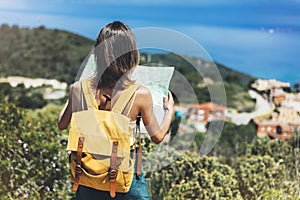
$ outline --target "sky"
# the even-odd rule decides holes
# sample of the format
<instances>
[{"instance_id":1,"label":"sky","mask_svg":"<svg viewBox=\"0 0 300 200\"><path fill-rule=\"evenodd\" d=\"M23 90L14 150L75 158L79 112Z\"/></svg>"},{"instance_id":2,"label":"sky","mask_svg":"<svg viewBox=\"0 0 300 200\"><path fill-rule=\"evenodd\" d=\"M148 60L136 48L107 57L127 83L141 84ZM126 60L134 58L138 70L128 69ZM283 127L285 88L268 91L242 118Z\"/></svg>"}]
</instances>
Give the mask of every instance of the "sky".
<instances>
[{"instance_id":1,"label":"sky","mask_svg":"<svg viewBox=\"0 0 300 200\"><path fill-rule=\"evenodd\" d=\"M70 31L84 36L94 40L102 27L116 19L124 22L133 29L148 27L158 27L177 31L189 37L203 47L212 59L238 71L246 73L258 78L269 79L273 78L293 84L300 81L300 0L172 0L131 0L127 1L115 0L110 1L92 0L15 0L11 1L0 0L0 24L18 25L22 27L37 27L42 25L48 28L55 28ZM185 50L185 55L197 56L193 51Z\"/></svg>"}]
</instances>

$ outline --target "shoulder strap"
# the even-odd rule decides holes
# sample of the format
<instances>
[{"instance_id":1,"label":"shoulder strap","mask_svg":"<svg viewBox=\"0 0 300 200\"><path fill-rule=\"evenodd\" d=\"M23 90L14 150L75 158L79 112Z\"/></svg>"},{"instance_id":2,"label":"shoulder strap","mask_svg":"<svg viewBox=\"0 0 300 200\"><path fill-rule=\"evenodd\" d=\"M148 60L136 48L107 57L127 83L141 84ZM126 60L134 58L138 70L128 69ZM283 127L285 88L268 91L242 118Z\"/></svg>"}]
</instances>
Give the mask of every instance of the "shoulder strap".
<instances>
[{"instance_id":1,"label":"shoulder strap","mask_svg":"<svg viewBox=\"0 0 300 200\"><path fill-rule=\"evenodd\" d=\"M129 86L123 91L122 92L120 96L114 105L112 109L112 111L118 113L122 113L125 107L137 89L138 89L139 85L138 84L134 84Z\"/></svg>"},{"instance_id":2,"label":"shoulder strap","mask_svg":"<svg viewBox=\"0 0 300 200\"><path fill-rule=\"evenodd\" d=\"M90 79L86 79L82 80L82 88L84 96L86 101L87 107L89 110L92 109L97 109L97 103L93 94L92 89L90 83Z\"/></svg>"}]
</instances>

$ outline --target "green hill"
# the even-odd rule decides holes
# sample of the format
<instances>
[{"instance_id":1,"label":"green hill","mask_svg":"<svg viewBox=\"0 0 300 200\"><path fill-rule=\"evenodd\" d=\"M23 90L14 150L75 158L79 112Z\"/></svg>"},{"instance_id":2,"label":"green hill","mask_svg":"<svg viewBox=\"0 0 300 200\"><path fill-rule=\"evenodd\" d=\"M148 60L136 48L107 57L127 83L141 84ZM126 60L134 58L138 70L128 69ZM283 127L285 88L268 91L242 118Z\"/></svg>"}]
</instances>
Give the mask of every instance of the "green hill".
<instances>
[{"instance_id":1,"label":"green hill","mask_svg":"<svg viewBox=\"0 0 300 200\"><path fill-rule=\"evenodd\" d=\"M74 81L80 64L92 47L93 41L84 37L65 31L54 29L47 29L42 26L33 29L23 28L16 26L9 27L8 25L2 25L0 29L0 76L14 75L35 78L35 77L56 79L62 81L70 83Z\"/></svg>"},{"instance_id":2,"label":"green hill","mask_svg":"<svg viewBox=\"0 0 300 200\"><path fill-rule=\"evenodd\" d=\"M0 77L14 75L35 78L49 78L70 83L74 82L79 66L91 49L93 44L92 40L70 32L54 29L47 29L42 26L33 29L25 28L20 28L16 25L10 26L4 24L0 28ZM233 70L218 63L216 63L219 70L224 81L227 95L227 104L232 107L238 108L241 110L251 110L253 107L253 103L247 92L249 82L253 80L253 77L247 75ZM210 101L209 93L205 85L203 85L203 79L189 63L179 55L173 54L151 54L151 62L175 67L177 71L184 75L198 95L199 102ZM194 62L200 63L205 66L203 73L206 77L211 77L212 84L216 84L214 78L214 74L211 74L210 66L214 63L204 61L197 58L188 57ZM147 64L146 61L141 60L141 64ZM146 53L141 53L142 56L147 57Z\"/></svg>"}]
</instances>

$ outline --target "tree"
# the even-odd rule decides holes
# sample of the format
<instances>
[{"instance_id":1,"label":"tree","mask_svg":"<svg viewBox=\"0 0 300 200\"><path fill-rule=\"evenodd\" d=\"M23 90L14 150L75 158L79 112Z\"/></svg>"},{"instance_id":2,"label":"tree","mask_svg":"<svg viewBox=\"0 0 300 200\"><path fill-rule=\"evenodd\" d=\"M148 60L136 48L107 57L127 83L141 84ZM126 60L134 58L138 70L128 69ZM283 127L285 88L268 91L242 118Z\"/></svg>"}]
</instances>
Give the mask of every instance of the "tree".
<instances>
[{"instance_id":1,"label":"tree","mask_svg":"<svg viewBox=\"0 0 300 200\"><path fill-rule=\"evenodd\" d=\"M224 157L226 161L227 164L229 164L235 159L240 156L245 154L247 145L251 143L256 136L256 130L255 126L252 122L246 125L236 125L230 122L225 122L223 128L222 132L213 150L210 154L215 156Z\"/></svg>"}]
</instances>

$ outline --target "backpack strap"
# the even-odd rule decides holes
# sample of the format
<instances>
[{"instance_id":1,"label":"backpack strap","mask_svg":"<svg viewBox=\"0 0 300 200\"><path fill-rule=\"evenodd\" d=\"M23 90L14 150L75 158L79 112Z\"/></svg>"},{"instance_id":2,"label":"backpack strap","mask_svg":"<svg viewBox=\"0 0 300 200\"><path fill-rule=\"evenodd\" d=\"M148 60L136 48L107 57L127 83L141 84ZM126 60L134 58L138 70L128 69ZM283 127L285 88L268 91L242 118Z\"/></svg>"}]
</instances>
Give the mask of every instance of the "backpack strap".
<instances>
[{"instance_id":1,"label":"backpack strap","mask_svg":"<svg viewBox=\"0 0 300 200\"><path fill-rule=\"evenodd\" d=\"M121 114L129 101L135 92L139 87L139 85L137 84L132 84L134 85L130 85L124 90L123 90L120 96L114 105L112 109L113 112L119 113Z\"/></svg>"},{"instance_id":2,"label":"backpack strap","mask_svg":"<svg viewBox=\"0 0 300 200\"><path fill-rule=\"evenodd\" d=\"M93 93L91 86L90 79L85 79L83 80L82 81L82 88L85 99L87 106L87 107L89 110L92 109L98 109L98 106Z\"/></svg>"},{"instance_id":3,"label":"backpack strap","mask_svg":"<svg viewBox=\"0 0 300 200\"><path fill-rule=\"evenodd\" d=\"M137 177L140 177L142 174L142 142L141 138L140 127L141 115L138 115L136 121L136 135L138 135L138 141L139 143L138 152L136 168L136 173ZM134 149L134 153L136 150L137 149Z\"/></svg>"},{"instance_id":4,"label":"backpack strap","mask_svg":"<svg viewBox=\"0 0 300 200\"><path fill-rule=\"evenodd\" d=\"M74 191L76 192L78 188L79 184L80 174L79 175L76 168L81 166L82 152L84 144L84 137L79 137L78 142L76 157L76 160L75 175L73 188L73 192Z\"/></svg>"},{"instance_id":5,"label":"backpack strap","mask_svg":"<svg viewBox=\"0 0 300 200\"><path fill-rule=\"evenodd\" d=\"M113 142L111 158L110 162L109 177L110 184L109 186L110 194L111 198L115 198L116 194L116 180L118 172L117 169L117 160L118 142L116 141Z\"/></svg>"}]
</instances>

